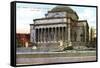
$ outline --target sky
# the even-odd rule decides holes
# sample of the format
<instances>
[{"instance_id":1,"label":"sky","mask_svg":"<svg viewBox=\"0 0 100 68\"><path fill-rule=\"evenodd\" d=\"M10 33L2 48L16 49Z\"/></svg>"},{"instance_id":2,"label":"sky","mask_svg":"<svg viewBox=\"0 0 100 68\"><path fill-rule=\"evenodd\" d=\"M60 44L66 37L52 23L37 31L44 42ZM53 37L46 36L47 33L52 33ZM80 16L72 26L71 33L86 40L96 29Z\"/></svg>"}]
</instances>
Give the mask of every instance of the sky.
<instances>
[{"instance_id":1,"label":"sky","mask_svg":"<svg viewBox=\"0 0 100 68\"><path fill-rule=\"evenodd\" d=\"M35 23L33 21L33 19L45 17L45 14L49 11L56 6L58 5L50 5L36 4L22 3L17 3L16 8L17 8L16 11L16 17L17 15L16 20L16 29L17 33L30 33L30 24L31 24ZM93 27L96 28L96 8L90 7L75 6L68 6L71 7L75 12L76 10L77 15L78 13L79 19L80 20L87 20L89 25L89 27Z\"/></svg>"}]
</instances>

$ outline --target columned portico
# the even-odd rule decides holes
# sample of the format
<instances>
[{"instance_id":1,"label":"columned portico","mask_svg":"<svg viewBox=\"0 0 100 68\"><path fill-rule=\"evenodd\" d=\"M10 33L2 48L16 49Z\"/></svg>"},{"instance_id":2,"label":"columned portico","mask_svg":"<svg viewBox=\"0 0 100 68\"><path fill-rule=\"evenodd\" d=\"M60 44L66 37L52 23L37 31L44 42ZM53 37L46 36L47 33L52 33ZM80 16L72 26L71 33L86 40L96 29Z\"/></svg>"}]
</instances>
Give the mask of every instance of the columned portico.
<instances>
[{"instance_id":1,"label":"columned portico","mask_svg":"<svg viewBox=\"0 0 100 68\"><path fill-rule=\"evenodd\" d=\"M63 40L63 41L67 39L63 37L65 37L66 37L65 27L53 27L51 28L37 28L36 31L36 42L39 43L44 43L57 42L61 40ZM64 36L64 35L65 35L65 36Z\"/></svg>"}]
</instances>

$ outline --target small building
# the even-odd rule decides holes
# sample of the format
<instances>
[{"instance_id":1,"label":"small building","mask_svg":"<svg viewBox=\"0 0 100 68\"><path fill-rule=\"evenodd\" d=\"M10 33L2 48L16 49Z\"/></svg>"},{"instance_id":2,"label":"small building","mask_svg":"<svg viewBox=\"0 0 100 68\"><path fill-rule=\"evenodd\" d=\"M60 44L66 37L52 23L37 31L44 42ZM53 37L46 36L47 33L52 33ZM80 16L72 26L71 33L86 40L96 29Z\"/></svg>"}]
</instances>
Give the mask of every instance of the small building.
<instances>
[{"instance_id":1,"label":"small building","mask_svg":"<svg viewBox=\"0 0 100 68\"><path fill-rule=\"evenodd\" d=\"M41 49L39 50L43 51L41 50L46 51L57 51L62 50L67 47L72 46L72 47L78 49L76 48L81 48L82 45L82 49L88 42L89 38L89 28L87 20L79 20L79 17L75 11L69 7L65 6L57 6L55 7L50 11L49 10L47 14L45 14L45 18L34 19L33 22L34 20L34 24L30 24L30 40L32 43L36 43L37 45L37 49Z\"/></svg>"},{"instance_id":2,"label":"small building","mask_svg":"<svg viewBox=\"0 0 100 68\"><path fill-rule=\"evenodd\" d=\"M29 43L30 42L29 38L30 40L30 34L18 33L16 35L16 41L17 45L16 43L17 47L25 47L25 43Z\"/></svg>"}]
</instances>

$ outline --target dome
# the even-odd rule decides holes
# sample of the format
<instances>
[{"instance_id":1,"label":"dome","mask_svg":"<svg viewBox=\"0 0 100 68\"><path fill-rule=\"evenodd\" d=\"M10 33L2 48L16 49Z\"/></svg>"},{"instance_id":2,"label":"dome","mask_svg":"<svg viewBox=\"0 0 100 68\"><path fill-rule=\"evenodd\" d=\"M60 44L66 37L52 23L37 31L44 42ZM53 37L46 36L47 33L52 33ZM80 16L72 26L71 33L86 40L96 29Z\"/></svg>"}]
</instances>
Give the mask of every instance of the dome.
<instances>
[{"instance_id":1,"label":"dome","mask_svg":"<svg viewBox=\"0 0 100 68\"><path fill-rule=\"evenodd\" d=\"M73 14L75 14L77 17L78 19L78 16L76 12L74 10L67 6L57 6L53 8L53 10L52 8L50 12L65 12Z\"/></svg>"},{"instance_id":2,"label":"dome","mask_svg":"<svg viewBox=\"0 0 100 68\"><path fill-rule=\"evenodd\" d=\"M50 11L58 12L57 11L59 12L62 11L73 13L75 12L69 7L65 6L57 6L55 7Z\"/></svg>"}]
</instances>

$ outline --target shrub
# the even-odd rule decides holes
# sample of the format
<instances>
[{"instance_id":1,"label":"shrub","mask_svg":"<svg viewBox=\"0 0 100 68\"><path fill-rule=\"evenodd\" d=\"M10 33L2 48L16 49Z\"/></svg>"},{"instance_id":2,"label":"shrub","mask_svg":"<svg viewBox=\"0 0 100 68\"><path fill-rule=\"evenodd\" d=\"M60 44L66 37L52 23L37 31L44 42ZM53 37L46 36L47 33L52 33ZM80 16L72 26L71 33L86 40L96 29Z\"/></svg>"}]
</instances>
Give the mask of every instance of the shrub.
<instances>
[{"instance_id":1,"label":"shrub","mask_svg":"<svg viewBox=\"0 0 100 68\"><path fill-rule=\"evenodd\" d=\"M74 48L71 46L69 46L63 49L64 51L67 50L72 50Z\"/></svg>"}]
</instances>

